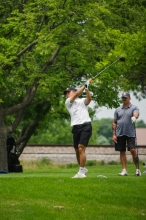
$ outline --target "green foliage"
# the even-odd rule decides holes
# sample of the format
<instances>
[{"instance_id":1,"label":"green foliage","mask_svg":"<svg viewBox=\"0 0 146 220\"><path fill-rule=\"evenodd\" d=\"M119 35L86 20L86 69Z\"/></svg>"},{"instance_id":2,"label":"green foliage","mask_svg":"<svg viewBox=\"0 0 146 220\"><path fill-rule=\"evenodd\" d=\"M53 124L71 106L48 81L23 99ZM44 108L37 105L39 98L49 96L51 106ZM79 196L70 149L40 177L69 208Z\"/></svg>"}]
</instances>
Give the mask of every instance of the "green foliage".
<instances>
[{"instance_id":1,"label":"green foliage","mask_svg":"<svg viewBox=\"0 0 146 220\"><path fill-rule=\"evenodd\" d=\"M86 165L87 166L93 166L97 165L97 161L93 160L87 160Z\"/></svg>"},{"instance_id":2,"label":"green foliage","mask_svg":"<svg viewBox=\"0 0 146 220\"><path fill-rule=\"evenodd\" d=\"M70 120L58 119L52 119L51 121L50 119L44 127L42 123L42 128L38 128L36 132L32 136L29 142L29 144L73 144L72 133L71 131L72 129L70 125ZM90 140L89 144L94 145L98 144L97 143L97 127L98 125L96 121L93 121L92 124L93 129L92 132L92 136Z\"/></svg>"},{"instance_id":3,"label":"green foliage","mask_svg":"<svg viewBox=\"0 0 146 220\"><path fill-rule=\"evenodd\" d=\"M72 144L72 136L70 124L70 121L64 120L54 119L47 121L47 125L45 125L45 129L41 128L43 129L38 130L35 133L31 138L29 142L29 143L42 144Z\"/></svg>"},{"instance_id":4,"label":"green foliage","mask_svg":"<svg viewBox=\"0 0 146 220\"><path fill-rule=\"evenodd\" d=\"M97 135L98 124L96 120L93 120L92 123L92 135L89 141L89 145L97 145L98 142L97 141L98 133Z\"/></svg>"},{"instance_id":5,"label":"green foliage","mask_svg":"<svg viewBox=\"0 0 146 220\"><path fill-rule=\"evenodd\" d=\"M48 121L47 125L43 126L43 122L41 127L37 129L37 130L31 138L29 142L29 144L73 144L71 129L70 124L70 120L66 120L62 119L63 120L55 119L51 119L53 120ZM89 141L89 145L113 145L112 136L112 120L114 119L108 118L102 118L104 119L97 120L93 120L92 123L92 135ZM136 122L136 127L139 128L145 128L146 124L141 120Z\"/></svg>"},{"instance_id":6,"label":"green foliage","mask_svg":"<svg viewBox=\"0 0 146 220\"><path fill-rule=\"evenodd\" d=\"M98 146L99 145L110 145L109 141L108 140L105 136L101 135L99 135L97 139Z\"/></svg>"},{"instance_id":7,"label":"green foliage","mask_svg":"<svg viewBox=\"0 0 146 220\"><path fill-rule=\"evenodd\" d=\"M119 85L123 87L127 85L127 81L118 82L119 76L127 73L133 64L135 66L136 62L130 62L135 59L144 61L144 49L145 29L144 17L145 9L142 1L137 5L127 1L115 3L115 1L105 2L84 1L84 5L78 1L75 2L69 1L64 4L57 1L45 1L35 0L24 3L12 1L7 4L1 4L1 14L2 16L0 33L1 33L0 43L1 47L1 71L2 77L1 90L5 91L2 97L2 99L7 107L8 99L13 101L9 102L9 106L22 100L25 91L24 86L32 84L36 77L40 78L39 82L38 95L40 99L40 92L42 99L51 93L51 97L57 87L60 94L63 89L70 84L74 84L82 78L87 76L87 72L94 74L109 63L122 53L127 57L126 62L126 67L123 73L123 64L118 64L110 70L105 73L98 81L98 85L96 85L96 79L93 85L94 99L102 105L116 106L118 99L116 98L119 91ZM63 45L59 53L58 57L53 64L49 65L45 72L41 73L43 67L59 45ZM135 51L133 58L128 56L131 50ZM131 89L135 89L136 81L133 86L130 82ZM50 99L54 102L55 96ZM136 52L141 50L141 55ZM22 53L25 49L30 46L26 51ZM109 102L111 96L114 98ZM100 95L104 93L104 97ZM18 95L20 98L18 101Z\"/></svg>"},{"instance_id":8,"label":"green foliage","mask_svg":"<svg viewBox=\"0 0 146 220\"><path fill-rule=\"evenodd\" d=\"M64 119L68 120L69 117L64 106L64 98L61 92L70 85L78 87L89 77L93 77L99 72L121 55L126 57L126 63L119 62L114 66L105 71L100 77L94 79L90 88L93 93L93 99L96 103L96 109L100 106L117 107L120 102L118 95L121 90L132 90L136 96L135 90L139 94L137 98L145 97L146 93L145 84L146 86L146 49L146 20L145 16L146 12L145 1L142 0L138 1L114 1L116 0L100 1L87 0L81 1L66 1L42 0L17 1L13 0L0 3L0 76L0 104L4 110L11 109L4 120L10 131L20 137L19 144L23 143L25 145L34 131L40 128L44 127L42 139L32 138L30 142L58 143L72 143L70 129L66 132L63 127L69 127L67 122L59 126L53 127L53 120ZM105 133L105 129L101 128L102 132L98 135L104 135L106 139L97 138L97 125L93 123L93 134L89 144L97 144L98 142L111 143L109 127ZM20 105L24 104L31 95L31 92L37 89L31 101L21 108L24 110L23 115L20 114ZM12 107L18 104L17 108ZM31 125L31 129L26 130ZM52 130L52 135L49 131ZM24 135L26 140L24 142Z\"/></svg>"},{"instance_id":9,"label":"green foliage","mask_svg":"<svg viewBox=\"0 0 146 220\"><path fill-rule=\"evenodd\" d=\"M112 120L114 119L108 118L104 118L100 120L98 120L98 144L102 144L103 141L103 146L105 142L105 145L113 145L112 136Z\"/></svg>"},{"instance_id":10,"label":"green foliage","mask_svg":"<svg viewBox=\"0 0 146 220\"><path fill-rule=\"evenodd\" d=\"M142 120L136 122L136 127L139 128L146 128L146 123Z\"/></svg>"}]
</instances>

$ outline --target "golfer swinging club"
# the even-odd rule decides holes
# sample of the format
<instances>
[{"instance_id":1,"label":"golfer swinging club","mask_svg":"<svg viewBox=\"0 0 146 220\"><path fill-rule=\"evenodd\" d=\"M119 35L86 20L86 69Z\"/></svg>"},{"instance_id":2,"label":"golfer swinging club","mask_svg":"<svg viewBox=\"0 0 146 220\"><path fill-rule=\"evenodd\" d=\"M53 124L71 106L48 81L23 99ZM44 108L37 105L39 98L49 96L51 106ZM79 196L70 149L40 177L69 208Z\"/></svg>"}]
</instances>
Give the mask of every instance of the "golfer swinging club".
<instances>
[{"instance_id":1,"label":"golfer swinging club","mask_svg":"<svg viewBox=\"0 0 146 220\"><path fill-rule=\"evenodd\" d=\"M73 137L74 146L76 154L77 161L79 165L80 166L79 171L73 178L85 178L88 171L85 167L86 159L86 155L85 151L88 144L90 138L92 134L92 130L91 119L89 115L87 106L91 101L91 95L89 90L88 89L89 84L91 83L92 79L89 79L84 85L77 90L75 88L71 87L67 88L64 92L64 96L65 94L67 99L66 98L65 104L67 109L70 114L71 118L71 122ZM85 88L86 94L86 98L78 98L82 93Z\"/></svg>"}]
</instances>

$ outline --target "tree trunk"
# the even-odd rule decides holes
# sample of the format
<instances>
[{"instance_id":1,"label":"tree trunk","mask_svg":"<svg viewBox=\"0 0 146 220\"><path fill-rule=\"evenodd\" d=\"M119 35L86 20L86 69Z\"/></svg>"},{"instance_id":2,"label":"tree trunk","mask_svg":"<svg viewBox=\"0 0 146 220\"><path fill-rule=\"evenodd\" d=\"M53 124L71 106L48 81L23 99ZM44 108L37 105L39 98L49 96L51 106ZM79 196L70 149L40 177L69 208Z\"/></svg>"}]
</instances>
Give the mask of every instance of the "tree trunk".
<instances>
[{"instance_id":1,"label":"tree trunk","mask_svg":"<svg viewBox=\"0 0 146 220\"><path fill-rule=\"evenodd\" d=\"M24 149L27 144L27 143L34 132L37 126L38 126L39 118L37 121L37 119L29 125L23 128L19 138L18 138L16 143L18 151L20 152L20 155L18 156L20 156Z\"/></svg>"},{"instance_id":2,"label":"tree trunk","mask_svg":"<svg viewBox=\"0 0 146 220\"><path fill-rule=\"evenodd\" d=\"M7 148L6 144L7 136L7 129L5 125L3 116L4 115L0 114L0 171L8 171L7 156Z\"/></svg>"}]
</instances>

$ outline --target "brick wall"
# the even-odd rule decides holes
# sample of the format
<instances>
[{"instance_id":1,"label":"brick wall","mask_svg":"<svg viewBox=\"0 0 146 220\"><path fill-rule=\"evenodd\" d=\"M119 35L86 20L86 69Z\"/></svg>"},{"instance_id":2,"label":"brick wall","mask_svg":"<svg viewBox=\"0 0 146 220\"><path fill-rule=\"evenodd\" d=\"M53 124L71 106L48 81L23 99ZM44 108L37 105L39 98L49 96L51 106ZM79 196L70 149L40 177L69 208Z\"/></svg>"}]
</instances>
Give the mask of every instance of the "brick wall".
<instances>
[{"instance_id":1,"label":"brick wall","mask_svg":"<svg viewBox=\"0 0 146 220\"><path fill-rule=\"evenodd\" d=\"M23 152L20 157L20 160L37 160L45 157L51 160L56 163L61 164L76 163L76 159L75 152L73 146L69 145L28 145L30 146L26 146ZM91 145L87 147L86 152L87 160L92 160L109 162L112 161L120 161L119 158L119 152L114 151L114 146L108 146L110 145L104 146L97 146ZM146 146L139 146L138 148L138 152L140 160L145 162L146 160ZM127 151L127 160L132 161L131 153Z\"/></svg>"}]
</instances>

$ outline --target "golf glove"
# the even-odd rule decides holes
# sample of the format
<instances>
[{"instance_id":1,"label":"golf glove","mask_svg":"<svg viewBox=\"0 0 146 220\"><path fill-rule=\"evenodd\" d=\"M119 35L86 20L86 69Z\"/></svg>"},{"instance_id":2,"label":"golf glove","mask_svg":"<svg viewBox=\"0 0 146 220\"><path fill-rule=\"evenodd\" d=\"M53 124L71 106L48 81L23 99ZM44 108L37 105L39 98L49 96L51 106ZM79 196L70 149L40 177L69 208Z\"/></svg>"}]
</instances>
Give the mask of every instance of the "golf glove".
<instances>
[{"instance_id":1,"label":"golf glove","mask_svg":"<svg viewBox=\"0 0 146 220\"><path fill-rule=\"evenodd\" d=\"M88 85L89 87L90 82L87 80L85 84L84 83L85 89L86 90L88 90Z\"/></svg>"},{"instance_id":2,"label":"golf glove","mask_svg":"<svg viewBox=\"0 0 146 220\"><path fill-rule=\"evenodd\" d=\"M136 123L136 119L137 121L136 117L132 116L134 117L131 117L131 119L132 123Z\"/></svg>"}]
</instances>

